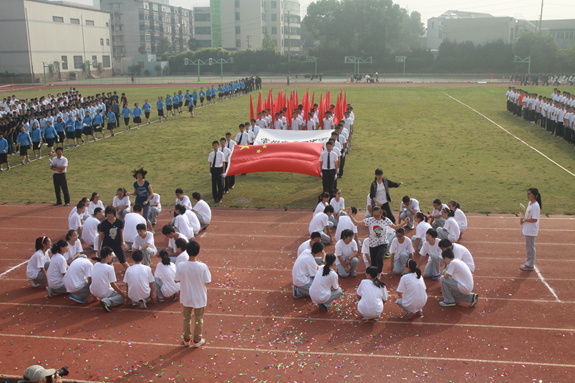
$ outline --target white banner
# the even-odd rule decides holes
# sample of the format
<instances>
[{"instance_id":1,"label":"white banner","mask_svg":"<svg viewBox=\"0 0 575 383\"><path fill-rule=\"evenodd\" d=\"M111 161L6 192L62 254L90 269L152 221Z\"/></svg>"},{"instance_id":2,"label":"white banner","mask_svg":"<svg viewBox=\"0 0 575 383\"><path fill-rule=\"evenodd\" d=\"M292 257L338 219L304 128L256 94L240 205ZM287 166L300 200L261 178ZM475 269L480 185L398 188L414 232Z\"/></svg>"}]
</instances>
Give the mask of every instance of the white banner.
<instances>
[{"instance_id":1,"label":"white banner","mask_svg":"<svg viewBox=\"0 0 575 383\"><path fill-rule=\"evenodd\" d=\"M297 131L268 129L260 129L254 143L256 145L260 145L272 143L297 142L311 142L326 143L331 136L331 130L314 130L310 131L306 130Z\"/></svg>"}]
</instances>

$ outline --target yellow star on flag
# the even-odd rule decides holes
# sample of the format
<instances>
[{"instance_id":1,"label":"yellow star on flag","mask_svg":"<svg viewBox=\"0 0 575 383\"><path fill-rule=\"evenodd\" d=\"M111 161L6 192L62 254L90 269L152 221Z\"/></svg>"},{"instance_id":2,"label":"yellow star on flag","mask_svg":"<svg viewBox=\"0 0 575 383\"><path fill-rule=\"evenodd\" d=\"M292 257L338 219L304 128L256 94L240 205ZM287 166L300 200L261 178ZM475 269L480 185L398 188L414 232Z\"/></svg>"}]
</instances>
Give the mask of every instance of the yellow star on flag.
<instances>
[{"instance_id":1,"label":"yellow star on flag","mask_svg":"<svg viewBox=\"0 0 575 383\"><path fill-rule=\"evenodd\" d=\"M249 146L245 145L246 146L240 146L240 151L244 149L249 149Z\"/></svg>"},{"instance_id":2,"label":"yellow star on flag","mask_svg":"<svg viewBox=\"0 0 575 383\"><path fill-rule=\"evenodd\" d=\"M263 148L266 148L267 146L268 145L263 145Z\"/></svg>"},{"instance_id":3,"label":"yellow star on flag","mask_svg":"<svg viewBox=\"0 0 575 383\"><path fill-rule=\"evenodd\" d=\"M262 151L259 149L258 148L257 153L260 153Z\"/></svg>"}]
</instances>

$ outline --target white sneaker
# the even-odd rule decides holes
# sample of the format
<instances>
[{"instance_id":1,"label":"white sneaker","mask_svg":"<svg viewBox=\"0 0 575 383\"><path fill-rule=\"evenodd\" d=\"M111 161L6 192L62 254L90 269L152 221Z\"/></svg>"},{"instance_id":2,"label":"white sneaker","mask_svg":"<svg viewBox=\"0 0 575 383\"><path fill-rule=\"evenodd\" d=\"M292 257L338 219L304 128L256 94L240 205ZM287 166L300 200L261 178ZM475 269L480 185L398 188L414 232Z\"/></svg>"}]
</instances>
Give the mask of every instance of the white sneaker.
<instances>
[{"instance_id":1,"label":"white sneaker","mask_svg":"<svg viewBox=\"0 0 575 383\"><path fill-rule=\"evenodd\" d=\"M29 281L33 288L34 287L38 287L42 285L37 283L36 283L32 280L29 280Z\"/></svg>"},{"instance_id":2,"label":"white sneaker","mask_svg":"<svg viewBox=\"0 0 575 383\"><path fill-rule=\"evenodd\" d=\"M203 339L199 342L195 342L194 340L193 344L193 347L198 348L205 344L205 339Z\"/></svg>"}]
</instances>

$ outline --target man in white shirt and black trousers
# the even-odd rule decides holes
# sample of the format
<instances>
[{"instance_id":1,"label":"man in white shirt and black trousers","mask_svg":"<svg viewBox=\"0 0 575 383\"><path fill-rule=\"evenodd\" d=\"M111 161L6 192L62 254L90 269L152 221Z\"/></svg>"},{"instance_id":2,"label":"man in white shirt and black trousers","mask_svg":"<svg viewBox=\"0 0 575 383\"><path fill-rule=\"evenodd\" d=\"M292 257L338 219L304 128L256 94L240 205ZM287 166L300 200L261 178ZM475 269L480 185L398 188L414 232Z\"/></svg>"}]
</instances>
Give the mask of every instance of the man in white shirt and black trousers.
<instances>
[{"instance_id":1,"label":"man in white shirt and black trousers","mask_svg":"<svg viewBox=\"0 0 575 383\"><path fill-rule=\"evenodd\" d=\"M326 151L323 151L319 159L321 166L322 177L323 183L323 191L329 193L332 199L334 195L334 183L339 167L338 155L332 152L333 144L329 140L326 144Z\"/></svg>"},{"instance_id":2,"label":"man in white shirt and black trousers","mask_svg":"<svg viewBox=\"0 0 575 383\"><path fill-rule=\"evenodd\" d=\"M212 145L213 151L209 155L208 160L210 164L210 177L212 181L212 192L214 200L214 203L220 203L223 195L223 179L222 177L223 171L224 153L218 150L219 149L219 145L218 141L213 141Z\"/></svg>"},{"instance_id":3,"label":"man in white shirt and black trousers","mask_svg":"<svg viewBox=\"0 0 575 383\"><path fill-rule=\"evenodd\" d=\"M50 168L53 172L53 182L54 184L57 202L54 206L62 205L60 190L62 190L64 197L65 206L68 206L70 202L70 197L67 185L67 180L66 175L68 164L67 158L63 157L63 148L59 146L56 150L56 157L50 160Z\"/></svg>"}]
</instances>

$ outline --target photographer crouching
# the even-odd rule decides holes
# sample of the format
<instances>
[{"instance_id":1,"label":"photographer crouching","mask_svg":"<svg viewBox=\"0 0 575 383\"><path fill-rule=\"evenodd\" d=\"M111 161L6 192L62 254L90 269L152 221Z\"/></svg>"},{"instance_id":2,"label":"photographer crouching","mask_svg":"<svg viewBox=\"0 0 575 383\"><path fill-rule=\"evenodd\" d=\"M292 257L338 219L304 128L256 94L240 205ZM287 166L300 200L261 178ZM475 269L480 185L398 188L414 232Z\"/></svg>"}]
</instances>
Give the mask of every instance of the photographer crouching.
<instances>
[{"instance_id":1,"label":"photographer crouching","mask_svg":"<svg viewBox=\"0 0 575 383\"><path fill-rule=\"evenodd\" d=\"M52 369L46 369L39 365L33 365L26 369L23 376L23 380L19 380L18 383L62 383L62 377L69 375L68 366L65 366L58 370Z\"/></svg>"}]
</instances>

